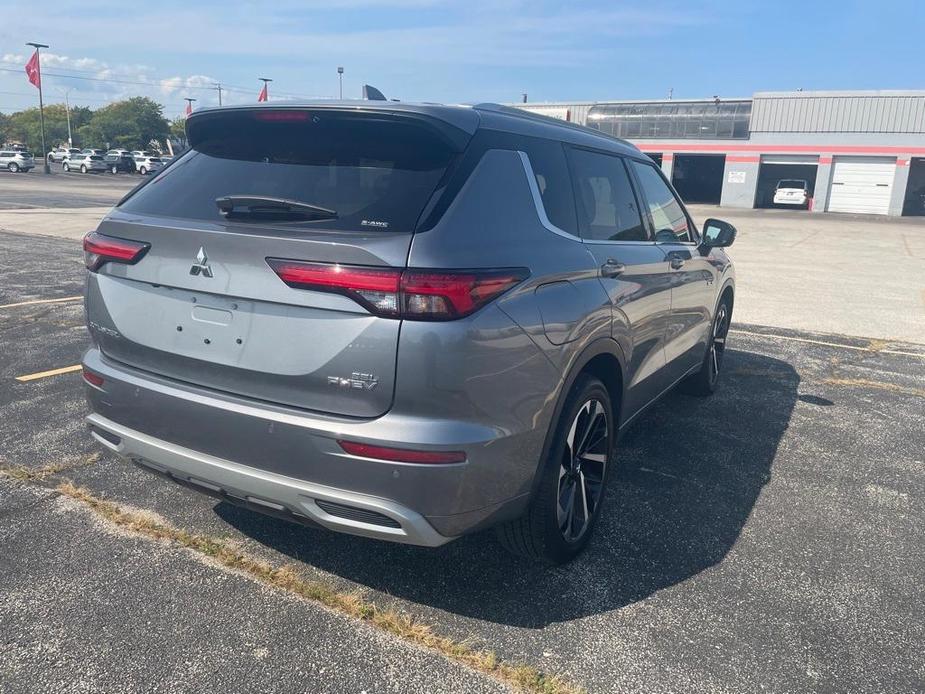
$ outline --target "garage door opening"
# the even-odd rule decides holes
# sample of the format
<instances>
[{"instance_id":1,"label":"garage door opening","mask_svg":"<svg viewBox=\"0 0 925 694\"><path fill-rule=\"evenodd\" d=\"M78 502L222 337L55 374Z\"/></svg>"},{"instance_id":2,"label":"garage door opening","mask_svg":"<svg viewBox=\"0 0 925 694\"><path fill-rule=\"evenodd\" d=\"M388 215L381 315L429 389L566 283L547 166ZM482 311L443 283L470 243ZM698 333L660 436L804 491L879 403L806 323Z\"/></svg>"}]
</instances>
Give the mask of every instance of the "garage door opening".
<instances>
[{"instance_id":1,"label":"garage door opening","mask_svg":"<svg viewBox=\"0 0 925 694\"><path fill-rule=\"evenodd\" d=\"M816 159L810 159L787 161L781 158L769 159L762 158L759 171L755 202L755 208L801 209L805 210L809 209L808 203L803 203L800 198L794 197L793 202L786 202L786 196L779 196L779 203L774 202L775 192L779 186L786 188L797 188L805 182L808 198L814 197L818 166Z\"/></svg>"},{"instance_id":2,"label":"garage door opening","mask_svg":"<svg viewBox=\"0 0 925 694\"><path fill-rule=\"evenodd\" d=\"M725 155L675 155L672 177L672 182L684 202L689 203L696 203L719 204L721 199L725 161Z\"/></svg>"},{"instance_id":3,"label":"garage door opening","mask_svg":"<svg viewBox=\"0 0 925 694\"><path fill-rule=\"evenodd\" d=\"M925 159L911 159L909 176L904 201L902 216L925 216Z\"/></svg>"}]
</instances>

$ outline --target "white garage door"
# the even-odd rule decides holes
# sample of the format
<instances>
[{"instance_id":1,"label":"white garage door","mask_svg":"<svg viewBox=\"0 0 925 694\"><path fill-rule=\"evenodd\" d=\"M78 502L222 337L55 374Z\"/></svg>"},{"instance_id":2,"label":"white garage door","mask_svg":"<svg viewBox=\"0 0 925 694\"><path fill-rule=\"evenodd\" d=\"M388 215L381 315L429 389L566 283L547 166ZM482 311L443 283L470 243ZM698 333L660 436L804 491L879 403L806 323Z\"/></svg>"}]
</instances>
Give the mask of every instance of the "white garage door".
<instances>
[{"instance_id":1,"label":"white garage door","mask_svg":"<svg viewBox=\"0 0 925 694\"><path fill-rule=\"evenodd\" d=\"M895 158L856 157L835 157L833 165L832 180L827 209L830 211L888 215L896 164Z\"/></svg>"}]
</instances>

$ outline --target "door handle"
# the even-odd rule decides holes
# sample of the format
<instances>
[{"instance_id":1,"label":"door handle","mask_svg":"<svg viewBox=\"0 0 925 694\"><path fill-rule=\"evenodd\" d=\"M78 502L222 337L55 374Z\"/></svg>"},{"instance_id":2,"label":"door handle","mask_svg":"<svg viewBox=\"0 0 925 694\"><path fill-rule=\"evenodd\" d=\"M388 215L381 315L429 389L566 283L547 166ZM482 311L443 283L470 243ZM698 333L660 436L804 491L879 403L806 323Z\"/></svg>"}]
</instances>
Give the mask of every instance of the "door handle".
<instances>
[{"instance_id":1,"label":"door handle","mask_svg":"<svg viewBox=\"0 0 925 694\"><path fill-rule=\"evenodd\" d=\"M618 276L626 270L626 265L613 259L609 259L600 267L601 277L613 278Z\"/></svg>"}]
</instances>

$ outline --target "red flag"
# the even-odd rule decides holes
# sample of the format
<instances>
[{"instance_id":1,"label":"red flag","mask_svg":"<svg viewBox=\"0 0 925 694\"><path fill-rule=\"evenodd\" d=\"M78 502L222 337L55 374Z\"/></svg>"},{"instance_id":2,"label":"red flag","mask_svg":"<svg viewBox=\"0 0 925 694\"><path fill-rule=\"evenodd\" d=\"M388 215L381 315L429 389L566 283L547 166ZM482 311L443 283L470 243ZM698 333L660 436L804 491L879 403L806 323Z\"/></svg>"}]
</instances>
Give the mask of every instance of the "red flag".
<instances>
[{"instance_id":1,"label":"red flag","mask_svg":"<svg viewBox=\"0 0 925 694\"><path fill-rule=\"evenodd\" d=\"M41 88L41 78L39 60L39 53L37 48L35 52L25 66L25 71L31 84L38 88Z\"/></svg>"},{"instance_id":2,"label":"red flag","mask_svg":"<svg viewBox=\"0 0 925 694\"><path fill-rule=\"evenodd\" d=\"M267 83L265 82L258 96L258 102L264 102L268 100L268 96Z\"/></svg>"},{"instance_id":3,"label":"red flag","mask_svg":"<svg viewBox=\"0 0 925 694\"><path fill-rule=\"evenodd\" d=\"M192 107L191 102L188 102L186 108L186 114L187 116L191 115L192 111L193 111Z\"/></svg>"}]
</instances>

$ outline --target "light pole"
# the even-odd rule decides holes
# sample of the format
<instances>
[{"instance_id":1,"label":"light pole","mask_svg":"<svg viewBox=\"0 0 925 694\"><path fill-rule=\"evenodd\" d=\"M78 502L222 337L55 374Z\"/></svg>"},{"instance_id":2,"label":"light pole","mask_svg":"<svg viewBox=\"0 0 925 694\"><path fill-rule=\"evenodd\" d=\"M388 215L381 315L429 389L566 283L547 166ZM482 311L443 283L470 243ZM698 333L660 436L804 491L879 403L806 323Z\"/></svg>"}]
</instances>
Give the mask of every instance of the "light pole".
<instances>
[{"instance_id":1,"label":"light pole","mask_svg":"<svg viewBox=\"0 0 925 694\"><path fill-rule=\"evenodd\" d=\"M66 108L66 116L68 132L68 141L69 147L73 147L72 132L71 127L70 112L68 96L69 94L69 90L62 90L58 89L63 93L65 98Z\"/></svg>"},{"instance_id":2,"label":"light pole","mask_svg":"<svg viewBox=\"0 0 925 694\"><path fill-rule=\"evenodd\" d=\"M218 98L219 106L222 106L222 93L223 89L221 83L215 83L212 88L218 91Z\"/></svg>"},{"instance_id":3,"label":"light pole","mask_svg":"<svg viewBox=\"0 0 925 694\"><path fill-rule=\"evenodd\" d=\"M26 45L34 47L36 51L39 78L38 83L40 106L40 121L41 137L44 163L43 170L45 174L50 174L50 167L48 163L48 153L46 145L43 103L43 96L41 82L40 58L38 58L41 48L48 48L48 45L28 41Z\"/></svg>"},{"instance_id":4,"label":"light pole","mask_svg":"<svg viewBox=\"0 0 925 694\"><path fill-rule=\"evenodd\" d=\"M344 69L342 66L338 66L337 71L339 79L339 99L343 101L343 79Z\"/></svg>"}]
</instances>

